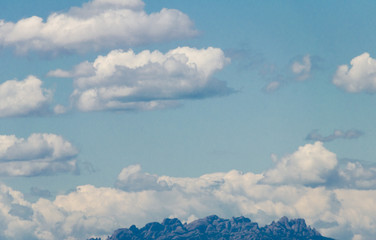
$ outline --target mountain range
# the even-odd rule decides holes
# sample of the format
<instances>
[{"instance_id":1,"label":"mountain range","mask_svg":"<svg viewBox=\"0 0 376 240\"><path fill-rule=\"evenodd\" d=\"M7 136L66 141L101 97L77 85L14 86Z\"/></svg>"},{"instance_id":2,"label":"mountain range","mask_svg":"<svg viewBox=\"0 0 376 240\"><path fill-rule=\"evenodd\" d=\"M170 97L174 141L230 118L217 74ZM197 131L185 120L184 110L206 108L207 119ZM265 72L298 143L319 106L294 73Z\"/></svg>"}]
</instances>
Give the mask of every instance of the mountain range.
<instances>
[{"instance_id":1,"label":"mountain range","mask_svg":"<svg viewBox=\"0 0 376 240\"><path fill-rule=\"evenodd\" d=\"M263 227L259 227L258 223L252 221L248 218L242 216L229 219L222 219L215 215L196 220L190 223L183 223L177 218L171 219L165 218L162 223L154 222L149 223L140 229L133 225L129 228L122 228L115 231L107 240L142 240L146 239L167 240L237 240L243 239L252 240L335 240L322 236L316 229L307 226L304 219L294 219L290 220L286 217L283 217L279 220ZM102 240L99 238L92 238L88 240Z\"/></svg>"}]
</instances>

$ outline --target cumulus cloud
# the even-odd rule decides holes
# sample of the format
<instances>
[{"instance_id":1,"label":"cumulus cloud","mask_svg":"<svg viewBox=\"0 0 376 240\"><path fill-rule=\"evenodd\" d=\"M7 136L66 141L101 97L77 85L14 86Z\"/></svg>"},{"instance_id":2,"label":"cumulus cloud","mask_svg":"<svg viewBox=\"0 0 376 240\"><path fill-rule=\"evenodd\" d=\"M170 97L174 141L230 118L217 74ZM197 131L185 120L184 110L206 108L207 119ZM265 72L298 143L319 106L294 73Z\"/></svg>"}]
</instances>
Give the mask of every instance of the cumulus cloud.
<instances>
[{"instance_id":1,"label":"cumulus cloud","mask_svg":"<svg viewBox=\"0 0 376 240\"><path fill-rule=\"evenodd\" d=\"M0 86L0 117L6 117L23 116L35 114L39 114L44 113L48 111L48 104L52 97L52 92L49 90L41 88L42 81L34 76L30 76L25 79L21 81L14 80L10 80L3 82Z\"/></svg>"},{"instance_id":2,"label":"cumulus cloud","mask_svg":"<svg viewBox=\"0 0 376 240\"><path fill-rule=\"evenodd\" d=\"M141 165L131 165L131 166L124 168L120 173L116 182L115 186L126 191L133 191L156 190L163 190L167 187L165 182L160 182L157 175L153 175L148 173L141 172Z\"/></svg>"},{"instance_id":3,"label":"cumulus cloud","mask_svg":"<svg viewBox=\"0 0 376 240\"><path fill-rule=\"evenodd\" d=\"M306 140L311 140L315 141L328 142L333 141L337 139L354 139L358 138L364 134L361 131L354 129L351 130L344 131L340 130L336 130L331 134L327 136L323 136L320 134L319 134L317 130L312 131L312 132L307 135Z\"/></svg>"},{"instance_id":4,"label":"cumulus cloud","mask_svg":"<svg viewBox=\"0 0 376 240\"><path fill-rule=\"evenodd\" d=\"M316 142L313 144L308 144L299 148L296 152L283 158L277 162L275 167L265 172L265 178L262 180L267 183L280 184L292 184L296 183L301 184L323 184L338 164L338 162L335 154L329 151L324 147L322 142Z\"/></svg>"},{"instance_id":5,"label":"cumulus cloud","mask_svg":"<svg viewBox=\"0 0 376 240\"><path fill-rule=\"evenodd\" d=\"M193 99L228 94L233 91L223 82L212 78L213 74L223 68L230 60L226 58L222 50L217 48L198 49L186 47L179 47L164 54L158 51L151 52L146 50L137 54L132 51L114 50L110 52L105 56L98 56L94 62L84 62L76 66L70 72L59 69L49 72L48 76L61 77L73 77L75 89L71 97L74 105L81 111L120 110L148 110L176 106L179 99Z\"/></svg>"},{"instance_id":6,"label":"cumulus cloud","mask_svg":"<svg viewBox=\"0 0 376 240\"><path fill-rule=\"evenodd\" d=\"M355 161L347 161L344 167L338 169L337 179L332 180L337 180L334 184L340 187L352 188L357 189L376 189L376 166L365 166L359 162Z\"/></svg>"},{"instance_id":7,"label":"cumulus cloud","mask_svg":"<svg viewBox=\"0 0 376 240\"><path fill-rule=\"evenodd\" d=\"M126 47L155 42L191 37L197 34L193 23L187 15L175 9L163 9L159 12L148 14L143 10L144 4L141 0L93 0L82 5L82 7L72 7L67 13L53 13L46 19L36 16L22 19L16 22L8 22L4 20L0 20L0 45L15 47L18 52L23 53L32 50L46 52L74 51L95 50L105 48L122 47Z\"/></svg>"},{"instance_id":8,"label":"cumulus cloud","mask_svg":"<svg viewBox=\"0 0 376 240\"><path fill-rule=\"evenodd\" d=\"M52 134L42 134L36 133L31 135L26 139L17 137L13 135L0 135L0 175L5 176L25 176L48 175L61 172L72 172L76 170L76 162L75 157L77 156L78 152L72 144L60 136Z\"/></svg>"},{"instance_id":9,"label":"cumulus cloud","mask_svg":"<svg viewBox=\"0 0 376 240\"><path fill-rule=\"evenodd\" d=\"M344 160L338 161L336 155L325 148L322 142L317 141L313 144L307 144L301 147L295 152L280 159L273 155L274 166L263 173L264 177L260 181L260 183L282 185L301 185L315 187L320 186L333 189L336 188L343 188L376 190L376 167L372 165L366 166L358 161Z\"/></svg>"},{"instance_id":10,"label":"cumulus cloud","mask_svg":"<svg viewBox=\"0 0 376 240\"><path fill-rule=\"evenodd\" d=\"M150 221L160 221L166 217L179 217L183 222L213 214L223 217L228 217L244 215L261 224L268 223L283 216L291 218L301 217L306 219L307 223L316 228L323 234L338 239L349 240L354 239L373 240L376 233L376 209L376 189L372 183L376 178L375 168L364 167L359 163L349 163L343 167L338 165L335 154L324 148L321 143L303 145L294 153L281 159L274 167L260 174L250 172L244 173L235 170L208 174L195 178L160 176L144 172L138 164L124 168L120 173L114 187L97 187L90 185L78 186L75 191L58 196L53 200L41 198L34 203L26 202L22 194L4 185L0 185L0 239L86 239L93 236L106 236L115 229L133 224L141 226ZM348 179L348 183L359 181L361 184L345 184L328 187L331 178L327 175L328 171L336 171L338 176ZM279 185L270 180L275 176L269 173L276 170L284 177ZM315 186L308 185L313 182L320 183ZM286 176L287 169L293 176ZM306 176L296 172L303 172ZM311 170L314 174L308 175Z\"/></svg>"},{"instance_id":11,"label":"cumulus cloud","mask_svg":"<svg viewBox=\"0 0 376 240\"><path fill-rule=\"evenodd\" d=\"M307 79L310 75L312 65L311 61L311 57L308 55L307 55L303 57L301 61L294 61L291 66L291 70L295 75L298 80L303 80Z\"/></svg>"},{"instance_id":12,"label":"cumulus cloud","mask_svg":"<svg viewBox=\"0 0 376 240\"><path fill-rule=\"evenodd\" d=\"M333 78L333 84L343 89L348 92L354 93L363 92L372 93L376 92L376 60L370 57L369 53L366 52L352 59L350 63L350 67L347 65L343 65L339 66Z\"/></svg>"}]
</instances>

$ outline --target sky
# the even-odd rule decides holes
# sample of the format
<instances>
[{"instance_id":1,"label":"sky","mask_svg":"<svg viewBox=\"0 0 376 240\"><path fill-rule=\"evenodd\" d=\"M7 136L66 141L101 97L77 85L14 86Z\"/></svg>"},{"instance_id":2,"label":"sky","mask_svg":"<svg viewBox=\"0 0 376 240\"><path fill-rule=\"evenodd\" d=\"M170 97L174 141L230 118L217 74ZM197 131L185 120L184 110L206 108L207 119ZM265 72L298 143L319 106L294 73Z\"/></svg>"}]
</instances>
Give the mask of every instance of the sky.
<instances>
[{"instance_id":1,"label":"sky","mask_svg":"<svg viewBox=\"0 0 376 240\"><path fill-rule=\"evenodd\" d=\"M230 1L72 0L61 1L41 0L2 0L0 7L0 239L85 239L95 236L106 237L118 228L135 224L139 227L150 221L161 221L167 217L176 217L187 222L213 214L227 218L243 215L263 225L284 216L303 219L326 236L346 240L371 240L376 234L376 149L375 112L376 72L376 21L374 1Z\"/></svg>"}]
</instances>

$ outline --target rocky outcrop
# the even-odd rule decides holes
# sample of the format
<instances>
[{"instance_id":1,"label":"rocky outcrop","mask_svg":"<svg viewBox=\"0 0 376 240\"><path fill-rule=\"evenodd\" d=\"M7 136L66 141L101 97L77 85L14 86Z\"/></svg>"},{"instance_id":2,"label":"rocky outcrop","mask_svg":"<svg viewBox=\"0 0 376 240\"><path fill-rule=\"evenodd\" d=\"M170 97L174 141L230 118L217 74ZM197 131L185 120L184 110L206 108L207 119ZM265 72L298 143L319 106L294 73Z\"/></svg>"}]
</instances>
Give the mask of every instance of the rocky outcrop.
<instances>
[{"instance_id":1,"label":"rocky outcrop","mask_svg":"<svg viewBox=\"0 0 376 240\"><path fill-rule=\"evenodd\" d=\"M259 227L257 223L253 222L248 218L240 217L229 219L223 219L214 215L199 219L188 224L184 223L177 219L166 219L161 223L155 222L149 223L140 229L133 225L129 228L124 228L116 230L107 240L143 240L147 239L166 240L181 240L185 239L206 240L236 240L240 239L259 240L331 240L333 239L324 237L317 231L306 224L304 219L296 219L290 220L286 217L282 217L279 221L272 223L263 227Z\"/></svg>"},{"instance_id":2,"label":"rocky outcrop","mask_svg":"<svg viewBox=\"0 0 376 240\"><path fill-rule=\"evenodd\" d=\"M122 228L115 231L107 240L142 240L146 239L169 240L197 239L198 240L223 240L227 239L235 240L239 239L260 240L331 240L333 239L324 237L317 231L306 225L304 219L295 219L289 220L286 216L277 221L263 227L259 227L257 223L251 221L249 218L241 217L229 219L223 219L215 215L200 219L187 224L182 222L176 218L172 219L166 218L162 223L154 222L146 224L143 228L137 228L134 224L129 228Z\"/></svg>"}]
</instances>

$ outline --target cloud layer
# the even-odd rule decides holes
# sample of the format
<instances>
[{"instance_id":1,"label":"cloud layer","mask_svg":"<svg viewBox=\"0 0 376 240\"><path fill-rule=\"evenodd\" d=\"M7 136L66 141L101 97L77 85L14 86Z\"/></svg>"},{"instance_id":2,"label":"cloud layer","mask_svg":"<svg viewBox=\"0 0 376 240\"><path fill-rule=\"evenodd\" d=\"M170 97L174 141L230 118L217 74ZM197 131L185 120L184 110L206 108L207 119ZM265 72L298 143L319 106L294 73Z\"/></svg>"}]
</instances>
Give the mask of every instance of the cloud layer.
<instances>
[{"instance_id":1,"label":"cloud layer","mask_svg":"<svg viewBox=\"0 0 376 240\"><path fill-rule=\"evenodd\" d=\"M132 51L114 50L110 52L105 56L98 56L94 62L84 62L76 66L70 71L66 71L59 69L49 72L48 76L61 77L73 77L75 88L72 98L73 103L80 111L119 110L148 110L177 105L177 100L183 99L202 98L230 93L232 90L223 82L212 78L213 74L223 68L230 60L226 58L222 50L217 48L198 49L186 47L179 47L164 54L158 51L151 52L146 50L137 54Z\"/></svg>"},{"instance_id":2,"label":"cloud layer","mask_svg":"<svg viewBox=\"0 0 376 240\"><path fill-rule=\"evenodd\" d=\"M8 46L15 47L18 52L23 53L32 50L46 52L51 51L56 53L63 51L73 51L96 50L103 48L118 47L128 47L152 42L156 42L191 37L197 34L192 22L187 15L177 10L171 9L163 9L159 12L148 14L143 10L144 4L141 0L94 0L86 3L81 7L74 7L65 13L53 13L45 20L37 16L22 19L17 22L8 22L4 20L0 20L0 46Z\"/></svg>"},{"instance_id":3,"label":"cloud layer","mask_svg":"<svg viewBox=\"0 0 376 240\"><path fill-rule=\"evenodd\" d=\"M60 136L52 134L38 134L31 134L27 139L17 137L13 135L0 135L0 176L27 176L48 175L63 172L72 172L76 170L76 162L75 157L77 156L78 152L74 146L69 142L65 140Z\"/></svg>"},{"instance_id":4,"label":"cloud layer","mask_svg":"<svg viewBox=\"0 0 376 240\"><path fill-rule=\"evenodd\" d=\"M376 60L370 57L369 53L366 52L352 59L350 63L350 67L347 65L343 65L339 66L333 79L333 84L343 89L348 92L355 93L361 92L374 93L376 92Z\"/></svg>"},{"instance_id":5,"label":"cloud layer","mask_svg":"<svg viewBox=\"0 0 376 240\"><path fill-rule=\"evenodd\" d=\"M21 116L44 113L48 111L48 104L52 97L52 92L49 90L41 88L42 81L34 76L30 76L25 79L21 81L14 80L10 80L3 82L0 86L0 117L8 117Z\"/></svg>"},{"instance_id":6,"label":"cloud layer","mask_svg":"<svg viewBox=\"0 0 376 240\"><path fill-rule=\"evenodd\" d=\"M376 168L364 168L360 163L350 162L345 167L339 167L335 154L325 149L321 142L301 146L296 152L275 162L275 166L263 173L257 174L251 172L245 173L234 170L224 173L207 174L197 178L179 178L167 176L159 176L143 172L138 164L123 169L118 177L115 188L105 187L98 188L91 185L80 186L74 191L65 195L58 195L53 201L41 198L35 203L26 202L21 194L4 185L0 185L0 223L0 239L85 239L91 236L105 236L120 227L129 227L132 223L141 226L150 221L160 221L166 217L178 217L184 221L191 221L197 218L212 214L227 217L245 215L263 224L284 216L305 218L309 224L319 229L324 235L345 240L355 239L372 240L376 233L376 211L374 207L376 203ZM282 176L282 181L276 185L274 180L280 178L274 172ZM341 183L354 183L350 185ZM288 176L288 171L293 176Z\"/></svg>"}]
</instances>

